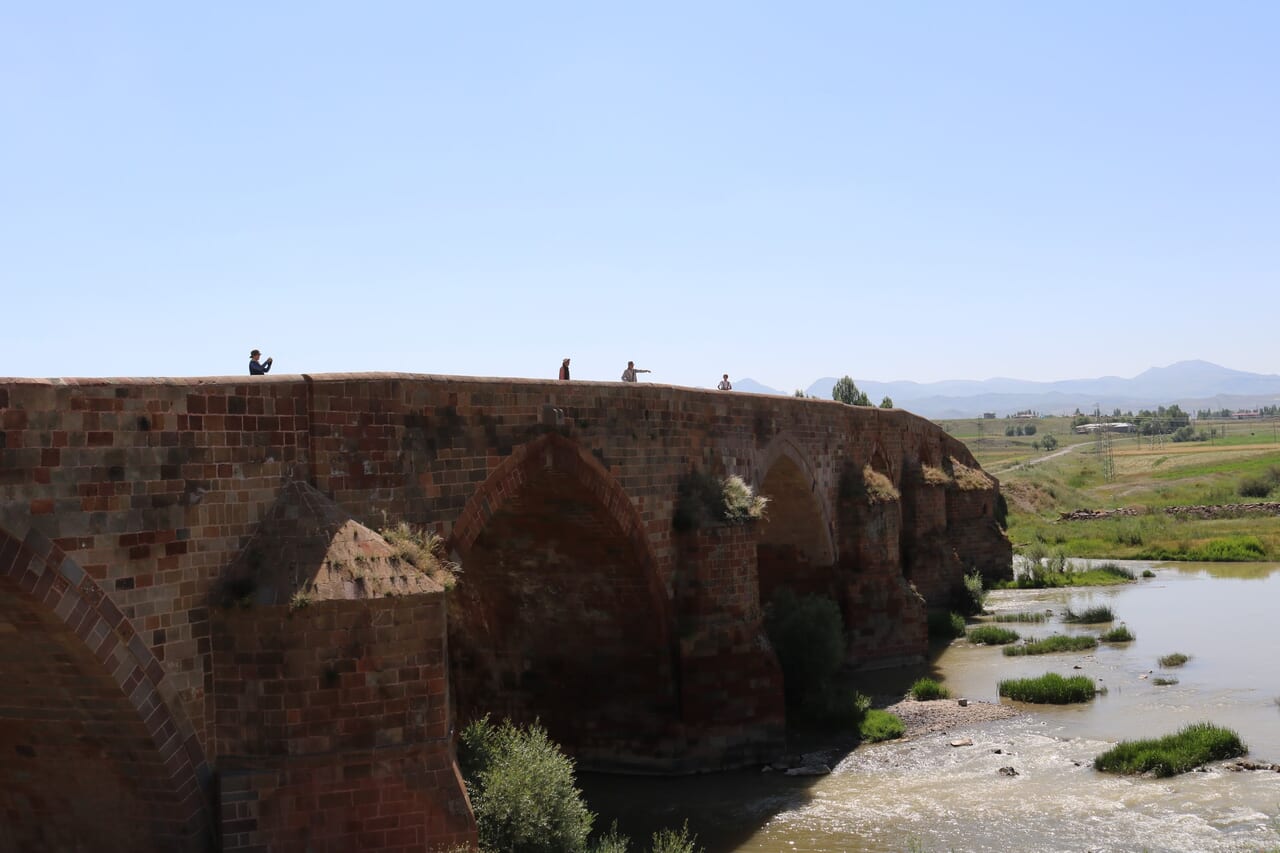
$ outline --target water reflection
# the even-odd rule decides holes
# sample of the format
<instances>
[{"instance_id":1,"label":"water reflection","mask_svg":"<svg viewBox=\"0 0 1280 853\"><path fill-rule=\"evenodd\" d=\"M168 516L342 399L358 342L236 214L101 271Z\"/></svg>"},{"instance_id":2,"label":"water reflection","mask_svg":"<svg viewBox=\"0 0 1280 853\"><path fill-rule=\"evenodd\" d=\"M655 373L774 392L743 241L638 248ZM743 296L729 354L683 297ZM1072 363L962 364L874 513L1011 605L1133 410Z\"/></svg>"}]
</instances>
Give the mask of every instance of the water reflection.
<instances>
[{"instance_id":1,"label":"water reflection","mask_svg":"<svg viewBox=\"0 0 1280 853\"><path fill-rule=\"evenodd\" d=\"M1106 604L1135 635L1134 642L1102 645L1093 652L1007 658L996 648L954 643L920 668L869 675L860 681L864 692L900 694L922 673L942 678L954 694L997 702L997 681L1052 672L1089 675L1108 690L1087 706L1024 706L1029 713L1014 719L901 743L859 748L842 761L831 776L801 781L748 772L669 780L583 779L590 803L608 822L615 814L636 841L644 840L655 826L678 825L686 816L709 853L742 851L1041 850L1257 850L1280 846L1280 773L1236 773L1217 769L1159 781L1101 775L1091 768L1092 758L1116 740L1169 733L1189 722L1207 719L1238 731L1255 761L1280 762L1280 635L1271 629L1271 615L1280 611L1280 564L1154 564L1156 577L1114 588L996 591L987 602L992 611L1052 610L1048 623L1012 626L1025 636L1043 637L1055 632L1098 634L1105 626L1062 625L1062 612ZM1162 670L1157 659L1174 651L1189 655L1186 665ZM973 738L973 747L952 748L948 742L961 734ZM1177 684L1157 686L1155 677L1177 678ZM1017 776L1000 775L1000 767L1014 767ZM1153 564L1131 562L1136 574Z\"/></svg>"}]
</instances>

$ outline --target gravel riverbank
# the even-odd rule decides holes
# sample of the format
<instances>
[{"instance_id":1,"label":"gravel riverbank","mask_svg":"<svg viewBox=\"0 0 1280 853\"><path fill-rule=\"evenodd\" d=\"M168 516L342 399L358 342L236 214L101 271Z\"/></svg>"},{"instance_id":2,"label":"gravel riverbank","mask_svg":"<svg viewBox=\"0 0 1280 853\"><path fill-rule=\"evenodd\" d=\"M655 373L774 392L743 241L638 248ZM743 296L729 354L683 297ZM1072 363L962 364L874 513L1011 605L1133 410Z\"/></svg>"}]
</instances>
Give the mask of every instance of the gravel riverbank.
<instances>
[{"instance_id":1,"label":"gravel riverbank","mask_svg":"<svg viewBox=\"0 0 1280 853\"><path fill-rule=\"evenodd\" d=\"M906 728L905 737L909 738L1017 716L1021 713L1009 705L971 700L962 706L957 699L945 699L921 701L906 697L883 708L901 718Z\"/></svg>"}]
</instances>

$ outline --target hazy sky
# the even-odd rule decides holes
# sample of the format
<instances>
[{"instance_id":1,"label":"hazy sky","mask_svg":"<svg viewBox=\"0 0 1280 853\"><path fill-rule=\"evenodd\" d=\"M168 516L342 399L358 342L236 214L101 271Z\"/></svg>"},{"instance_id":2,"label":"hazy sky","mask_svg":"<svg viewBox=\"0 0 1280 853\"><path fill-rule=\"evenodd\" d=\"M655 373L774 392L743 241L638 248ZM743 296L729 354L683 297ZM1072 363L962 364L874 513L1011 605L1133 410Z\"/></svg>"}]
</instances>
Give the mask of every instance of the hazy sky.
<instances>
[{"instance_id":1,"label":"hazy sky","mask_svg":"<svg viewBox=\"0 0 1280 853\"><path fill-rule=\"evenodd\" d=\"M656 3L3 3L0 7L0 376L214 375L243 373L251 347L276 357L276 372L393 371L554 377L562 357L572 356L575 378L616 380L628 358L653 371L646 381L712 386L724 372L788 390L832 374L872 380L1012 377L1042 380L1121 374L1195 357L1255 372L1280 372L1275 326L1280 297L1280 4L1273 2Z\"/></svg>"}]
</instances>

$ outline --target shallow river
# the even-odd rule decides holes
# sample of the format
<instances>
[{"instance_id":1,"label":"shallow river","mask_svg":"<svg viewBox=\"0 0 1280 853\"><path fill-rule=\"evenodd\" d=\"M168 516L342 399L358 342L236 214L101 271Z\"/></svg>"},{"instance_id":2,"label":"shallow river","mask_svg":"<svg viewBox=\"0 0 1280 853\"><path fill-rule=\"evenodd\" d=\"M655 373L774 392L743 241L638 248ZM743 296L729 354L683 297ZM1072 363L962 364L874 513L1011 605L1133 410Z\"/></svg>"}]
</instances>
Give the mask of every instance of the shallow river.
<instances>
[{"instance_id":1,"label":"shallow river","mask_svg":"<svg viewBox=\"0 0 1280 853\"><path fill-rule=\"evenodd\" d=\"M901 693L921 673L941 678L954 695L996 702L998 680L1053 672L1094 676L1108 691L1089 704L1068 706L1019 706L1028 712L1016 718L923 736L910 741L861 747L846 756L829 776L806 780L749 772L666 780L582 777L590 806L640 842L655 826L678 825L685 817L709 853L831 851L1187 851L1280 849L1280 772L1230 772L1217 768L1163 780L1111 776L1092 770L1092 758L1118 740L1169 734L1187 723L1206 720L1235 729L1257 762L1280 762L1280 631L1272 620L1280 613L1280 564L1156 564L1156 577L1117 587L1063 590L993 592L986 603L990 611L1051 610L1049 623L1006 625L1025 636L1043 637L1055 632L1098 634L1100 626L1063 626L1062 611L1106 604L1137 638L1131 643L1099 646L1094 652L1008 658L997 648L954 643L926 666L868 677L864 693ZM1177 651L1191 656L1183 667L1162 671L1156 659ZM950 740L971 737L973 746L950 747ZM1156 686L1157 676L1179 679L1176 685ZM1001 767L1014 767L1017 776L1000 775ZM1129 562L1137 574L1151 564Z\"/></svg>"}]
</instances>

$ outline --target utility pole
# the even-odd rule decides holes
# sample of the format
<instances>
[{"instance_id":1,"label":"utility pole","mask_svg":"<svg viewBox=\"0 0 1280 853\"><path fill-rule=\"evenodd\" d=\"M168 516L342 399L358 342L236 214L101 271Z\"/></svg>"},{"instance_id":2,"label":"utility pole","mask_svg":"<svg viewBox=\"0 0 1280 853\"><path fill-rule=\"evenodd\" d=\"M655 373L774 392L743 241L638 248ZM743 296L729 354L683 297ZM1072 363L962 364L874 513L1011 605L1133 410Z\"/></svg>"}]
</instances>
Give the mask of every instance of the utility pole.
<instances>
[{"instance_id":1,"label":"utility pole","mask_svg":"<svg viewBox=\"0 0 1280 853\"><path fill-rule=\"evenodd\" d=\"M1101 416L1099 404L1095 403L1095 414L1097 438L1096 451L1099 458L1104 482L1112 482L1115 477L1114 462L1112 450L1112 443L1109 423L1104 423Z\"/></svg>"}]
</instances>

